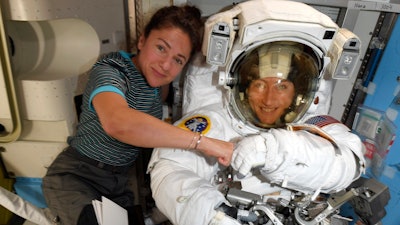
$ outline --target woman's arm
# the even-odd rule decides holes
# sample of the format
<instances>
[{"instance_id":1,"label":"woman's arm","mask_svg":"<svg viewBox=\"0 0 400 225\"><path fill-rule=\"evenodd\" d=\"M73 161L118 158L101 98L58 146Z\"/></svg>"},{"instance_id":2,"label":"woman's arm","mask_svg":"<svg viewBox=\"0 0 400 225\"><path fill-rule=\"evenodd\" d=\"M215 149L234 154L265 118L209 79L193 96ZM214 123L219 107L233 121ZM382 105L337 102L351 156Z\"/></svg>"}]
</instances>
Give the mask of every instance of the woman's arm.
<instances>
[{"instance_id":1,"label":"woman's arm","mask_svg":"<svg viewBox=\"0 0 400 225\"><path fill-rule=\"evenodd\" d=\"M179 128L158 119L152 116L129 107L125 99L118 94L111 92L103 92L98 94L94 97L92 102L103 128L107 134L120 141L129 144L142 147L147 147L152 148L156 147L177 148L184 149L195 148L193 142L197 143L200 136L196 133ZM196 149L206 155L218 158L219 163L229 166L233 150L233 143L223 141L203 136Z\"/></svg>"}]
</instances>

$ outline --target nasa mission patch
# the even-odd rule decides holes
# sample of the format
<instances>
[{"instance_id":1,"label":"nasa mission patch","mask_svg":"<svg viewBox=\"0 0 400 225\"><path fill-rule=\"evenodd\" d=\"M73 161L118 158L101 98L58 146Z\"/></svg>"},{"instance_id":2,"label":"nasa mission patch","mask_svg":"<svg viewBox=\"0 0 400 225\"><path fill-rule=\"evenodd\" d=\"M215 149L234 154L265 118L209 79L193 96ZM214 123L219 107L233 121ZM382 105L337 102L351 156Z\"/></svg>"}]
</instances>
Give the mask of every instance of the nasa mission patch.
<instances>
[{"instance_id":1,"label":"nasa mission patch","mask_svg":"<svg viewBox=\"0 0 400 225\"><path fill-rule=\"evenodd\" d=\"M180 123L179 122L178 127L189 130L193 132L198 132L204 134L206 134L209 130L211 126L211 122L209 118L207 116L201 115L197 115L187 118Z\"/></svg>"}]
</instances>

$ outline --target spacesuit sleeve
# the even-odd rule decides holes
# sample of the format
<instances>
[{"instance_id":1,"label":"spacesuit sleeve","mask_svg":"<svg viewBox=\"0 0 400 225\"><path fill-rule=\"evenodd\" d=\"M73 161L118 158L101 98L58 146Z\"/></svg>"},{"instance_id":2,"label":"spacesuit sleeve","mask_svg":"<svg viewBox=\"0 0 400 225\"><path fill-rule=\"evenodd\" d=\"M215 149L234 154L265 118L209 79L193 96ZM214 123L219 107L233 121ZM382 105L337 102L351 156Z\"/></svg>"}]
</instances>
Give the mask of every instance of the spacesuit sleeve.
<instances>
[{"instance_id":1,"label":"spacesuit sleeve","mask_svg":"<svg viewBox=\"0 0 400 225\"><path fill-rule=\"evenodd\" d=\"M265 166L261 169L261 173L272 183L275 183L287 188L309 193L320 191L324 193L330 193L340 191L348 186L364 172L365 164L363 156L363 146L358 136L350 132L346 126L340 123L333 123L320 128L325 132L333 139L333 141L305 130L295 131L291 131L283 129L272 129L268 132L263 134L267 148L267 152Z\"/></svg>"},{"instance_id":2,"label":"spacesuit sleeve","mask_svg":"<svg viewBox=\"0 0 400 225\"><path fill-rule=\"evenodd\" d=\"M154 150L149 164L148 171L151 177L151 188L153 197L157 207L173 224L182 225L188 224L193 225L205 225L209 223L216 214L215 208L222 203L227 201L223 195L213 183L214 176L217 172L220 166L215 158L207 157L196 151L177 149L167 149L159 148ZM212 113L207 112L207 117L211 123L211 128L204 135L226 140L227 136L224 131L223 126L228 127L228 124L221 124L225 121L222 118L216 119ZM185 121L184 117L181 121Z\"/></svg>"}]
</instances>

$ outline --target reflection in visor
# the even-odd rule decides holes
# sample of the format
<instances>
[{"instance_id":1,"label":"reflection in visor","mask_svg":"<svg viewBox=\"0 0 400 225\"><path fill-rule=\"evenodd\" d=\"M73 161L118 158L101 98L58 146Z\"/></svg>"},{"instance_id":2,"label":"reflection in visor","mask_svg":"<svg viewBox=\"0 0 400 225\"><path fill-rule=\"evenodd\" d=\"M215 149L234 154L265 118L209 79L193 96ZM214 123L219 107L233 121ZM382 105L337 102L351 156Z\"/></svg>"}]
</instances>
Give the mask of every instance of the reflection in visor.
<instances>
[{"instance_id":1,"label":"reflection in visor","mask_svg":"<svg viewBox=\"0 0 400 225\"><path fill-rule=\"evenodd\" d=\"M294 122L301 118L307 110L314 97L315 92L317 89L319 73L316 59L312 57L313 51L308 47L304 45L291 42L275 42L262 45L241 57L241 63L235 69L233 73L238 82L233 88L234 103L231 102L231 106L239 118L258 127L264 128L277 127L281 127L288 123Z\"/></svg>"}]
</instances>

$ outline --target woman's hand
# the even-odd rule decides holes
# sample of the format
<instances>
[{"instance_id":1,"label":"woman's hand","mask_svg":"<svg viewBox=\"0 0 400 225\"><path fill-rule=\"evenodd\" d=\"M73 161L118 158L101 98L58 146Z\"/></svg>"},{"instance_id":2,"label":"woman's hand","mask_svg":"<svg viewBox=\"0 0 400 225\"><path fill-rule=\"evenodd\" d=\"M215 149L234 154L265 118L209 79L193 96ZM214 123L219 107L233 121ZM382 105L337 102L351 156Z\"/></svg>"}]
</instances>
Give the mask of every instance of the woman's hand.
<instances>
[{"instance_id":1,"label":"woman's hand","mask_svg":"<svg viewBox=\"0 0 400 225\"><path fill-rule=\"evenodd\" d=\"M204 136L199 144L197 148L200 151L205 155L217 158L219 163L225 166L229 166L231 162L234 147L233 143L207 137Z\"/></svg>"}]
</instances>

